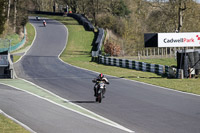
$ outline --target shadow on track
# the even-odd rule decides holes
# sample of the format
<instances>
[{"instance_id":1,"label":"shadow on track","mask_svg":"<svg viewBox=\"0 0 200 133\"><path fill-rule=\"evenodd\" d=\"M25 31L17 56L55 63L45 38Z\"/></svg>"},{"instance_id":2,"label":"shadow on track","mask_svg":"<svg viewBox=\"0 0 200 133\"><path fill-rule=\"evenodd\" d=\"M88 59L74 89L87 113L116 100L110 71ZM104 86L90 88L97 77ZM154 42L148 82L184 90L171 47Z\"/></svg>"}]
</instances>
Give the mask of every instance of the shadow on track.
<instances>
[{"instance_id":1,"label":"shadow on track","mask_svg":"<svg viewBox=\"0 0 200 133\"><path fill-rule=\"evenodd\" d=\"M142 77L138 76L124 76L122 77L118 77L121 78L129 78L127 79L135 78L139 78L152 79L157 79L162 78L164 77L144 77L140 76Z\"/></svg>"},{"instance_id":2,"label":"shadow on track","mask_svg":"<svg viewBox=\"0 0 200 133\"><path fill-rule=\"evenodd\" d=\"M96 103L96 101L70 101L68 102L75 103Z\"/></svg>"},{"instance_id":3,"label":"shadow on track","mask_svg":"<svg viewBox=\"0 0 200 133\"><path fill-rule=\"evenodd\" d=\"M136 76L122 76L120 77L109 77L108 79L116 80L121 79L132 79L137 78L150 79L159 79L160 78L160 79L164 77L148 77Z\"/></svg>"}]
</instances>

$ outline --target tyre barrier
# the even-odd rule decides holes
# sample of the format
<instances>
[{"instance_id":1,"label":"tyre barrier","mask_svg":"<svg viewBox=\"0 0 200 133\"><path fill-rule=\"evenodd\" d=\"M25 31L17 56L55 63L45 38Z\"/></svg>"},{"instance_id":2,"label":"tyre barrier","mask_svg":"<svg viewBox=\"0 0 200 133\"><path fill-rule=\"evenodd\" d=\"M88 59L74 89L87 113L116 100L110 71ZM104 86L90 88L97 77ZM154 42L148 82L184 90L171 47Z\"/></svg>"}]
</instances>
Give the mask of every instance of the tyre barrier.
<instances>
[{"instance_id":1,"label":"tyre barrier","mask_svg":"<svg viewBox=\"0 0 200 133\"><path fill-rule=\"evenodd\" d=\"M164 75L162 76L166 75L167 77L174 78L175 76L173 69L169 66L161 65L157 64L153 64L142 62L135 61L124 59L119 59L107 57L100 55L99 55L98 59L98 63L101 64L109 65L114 66L130 69L133 69L141 71L150 72L155 73L159 75Z\"/></svg>"}]
</instances>

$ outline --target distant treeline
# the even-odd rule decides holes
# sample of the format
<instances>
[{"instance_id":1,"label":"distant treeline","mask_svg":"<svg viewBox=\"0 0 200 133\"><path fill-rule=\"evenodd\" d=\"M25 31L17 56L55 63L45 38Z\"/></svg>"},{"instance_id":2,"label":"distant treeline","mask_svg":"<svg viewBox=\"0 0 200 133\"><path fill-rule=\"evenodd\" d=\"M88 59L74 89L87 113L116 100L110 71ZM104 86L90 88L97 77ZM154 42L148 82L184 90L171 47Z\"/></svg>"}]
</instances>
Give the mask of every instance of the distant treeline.
<instances>
[{"instance_id":1,"label":"distant treeline","mask_svg":"<svg viewBox=\"0 0 200 133\"><path fill-rule=\"evenodd\" d=\"M0 4L4 6L0 10L0 34L6 34L8 29L14 32L20 33L21 27L26 24L28 15L26 10L58 12L71 11L73 13L77 13L82 14L88 18L92 22L95 27L98 27L111 30L113 34L108 37L107 43L114 46L122 51L124 55L134 55L138 52L135 52L144 48L144 44L143 37L144 33L155 32L195 32L200 31L200 14L199 16L200 9L200 5L193 0L128 0L0 0Z\"/></svg>"}]
</instances>

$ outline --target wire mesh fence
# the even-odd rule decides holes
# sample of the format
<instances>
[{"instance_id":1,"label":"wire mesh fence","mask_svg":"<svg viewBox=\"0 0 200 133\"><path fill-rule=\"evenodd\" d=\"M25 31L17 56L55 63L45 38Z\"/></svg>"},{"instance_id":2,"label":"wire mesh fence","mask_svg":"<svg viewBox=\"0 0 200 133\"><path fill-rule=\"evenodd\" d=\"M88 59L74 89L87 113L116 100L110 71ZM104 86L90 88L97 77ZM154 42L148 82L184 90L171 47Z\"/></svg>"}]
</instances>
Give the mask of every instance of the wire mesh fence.
<instances>
[{"instance_id":1,"label":"wire mesh fence","mask_svg":"<svg viewBox=\"0 0 200 133\"><path fill-rule=\"evenodd\" d=\"M4 39L0 38L0 52L8 51L10 46L10 40L6 39Z\"/></svg>"}]
</instances>

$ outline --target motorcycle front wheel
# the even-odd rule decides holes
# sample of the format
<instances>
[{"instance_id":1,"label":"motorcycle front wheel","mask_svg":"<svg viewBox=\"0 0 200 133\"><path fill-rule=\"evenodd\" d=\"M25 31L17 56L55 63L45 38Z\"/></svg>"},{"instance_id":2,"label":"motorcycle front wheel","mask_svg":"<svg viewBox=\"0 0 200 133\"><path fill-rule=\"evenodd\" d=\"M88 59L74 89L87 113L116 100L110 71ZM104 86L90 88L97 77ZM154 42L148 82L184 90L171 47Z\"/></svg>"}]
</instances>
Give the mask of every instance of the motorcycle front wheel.
<instances>
[{"instance_id":1,"label":"motorcycle front wheel","mask_svg":"<svg viewBox=\"0 0 200 133\"><path fill-rule=\"evenodd\" d=\"M96 98L96 102L97 102L101 103L102 101L102 93L98 94L98 96Z\"/></svg>"}]
</instances>

